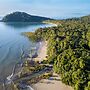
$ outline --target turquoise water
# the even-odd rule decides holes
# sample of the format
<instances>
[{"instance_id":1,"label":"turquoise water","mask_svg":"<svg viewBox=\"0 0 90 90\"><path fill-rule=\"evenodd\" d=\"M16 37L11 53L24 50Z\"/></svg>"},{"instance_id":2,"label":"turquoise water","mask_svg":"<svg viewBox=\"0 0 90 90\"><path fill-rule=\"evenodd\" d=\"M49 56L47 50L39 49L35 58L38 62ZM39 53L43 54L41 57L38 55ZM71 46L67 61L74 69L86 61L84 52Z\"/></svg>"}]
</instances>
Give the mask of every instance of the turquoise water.
<instances>
[{"instance_id":1,"label":"turquoise water","mask_svg":"<svg viewBox=\"0 0 90 90\"><path fill-rule=\"evenodd\" d=\"M23 32L34 32L37 28L44 27L52 26L52 25L40 23L32 23L34 24L30 23L6 23L0 22L0 79L3 78L7 77L11 72L12 69L14 64L18 62L19 61L20 61L21 52L22 50L26 52L27 53L29 52L31 48L36 47L37 43L34 43L31 41L26 37L20 34Z\"/></svg>"}]
</instances>

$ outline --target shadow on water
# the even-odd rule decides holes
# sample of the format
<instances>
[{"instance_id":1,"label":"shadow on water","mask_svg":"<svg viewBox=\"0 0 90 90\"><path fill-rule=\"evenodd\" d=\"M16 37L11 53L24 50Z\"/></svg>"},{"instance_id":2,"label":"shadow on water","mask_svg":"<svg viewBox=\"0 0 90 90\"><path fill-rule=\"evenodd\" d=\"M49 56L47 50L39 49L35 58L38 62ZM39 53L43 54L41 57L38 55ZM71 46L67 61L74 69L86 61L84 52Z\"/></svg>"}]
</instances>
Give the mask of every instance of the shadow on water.
<instances>
[{"instance_id":1,"label":"shadow on water","mask_svg":"<svg viewBox=\"0 0 90 90\"><path fill-rule=\"evenodd\" d=\"M43 25L43 23L37 23L33 22L35 23L27 22L4 22L5 25L10 27L17 28L27 28L31 26L38 25Z\"/></svg>"}]
</instances>

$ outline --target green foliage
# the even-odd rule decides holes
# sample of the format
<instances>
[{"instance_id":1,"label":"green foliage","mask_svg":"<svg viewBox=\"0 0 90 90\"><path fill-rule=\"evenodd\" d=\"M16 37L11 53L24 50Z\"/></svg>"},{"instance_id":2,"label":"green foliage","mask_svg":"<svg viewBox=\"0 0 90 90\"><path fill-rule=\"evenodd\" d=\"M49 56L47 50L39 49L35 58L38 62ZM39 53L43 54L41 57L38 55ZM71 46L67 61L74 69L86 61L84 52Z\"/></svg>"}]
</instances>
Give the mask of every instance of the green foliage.
<instances>
[{"instance_id":1,"label":"green foliage","mask_svg":"<svg viewBox=\"0 0 90 90\"><path fill-rule=\"evenodd\" d=\"M75 90L90 90L90 18L88 17L84 17L82 18L78 18L70 19L59 21L46 21L53 23L58 24L58 26L49 28L45 28L43 29L41 28L36 31L35 34L37 37L48 41L48 48L47 53L48 55L47 60L48 58L48 63L52 63L54 66L54 71L59 74L60 74L63 84L64 83L73 87L74 87Z\"/></svg>"},{"instance_id":2,"label":"green foliage","mask_svg":"<svg viewBox=\"0 0 90 90\"><path fill-rule=\"evenodd\" d=\"M89 80L87 87L86 86L85 90L90 90L90 82Z\"/></svg>"},{"instance_id":3,"label":"green foliage","mask_svg":"<svg viewBox=\"0 0 90 90\"><path fill-rule=\"evenodd\" d=\"M38 37L32 32L26 32L22 34L28 37L28 38L34 42L37 42L41 40L42 39Z\"/></svg>"}]
</instances>

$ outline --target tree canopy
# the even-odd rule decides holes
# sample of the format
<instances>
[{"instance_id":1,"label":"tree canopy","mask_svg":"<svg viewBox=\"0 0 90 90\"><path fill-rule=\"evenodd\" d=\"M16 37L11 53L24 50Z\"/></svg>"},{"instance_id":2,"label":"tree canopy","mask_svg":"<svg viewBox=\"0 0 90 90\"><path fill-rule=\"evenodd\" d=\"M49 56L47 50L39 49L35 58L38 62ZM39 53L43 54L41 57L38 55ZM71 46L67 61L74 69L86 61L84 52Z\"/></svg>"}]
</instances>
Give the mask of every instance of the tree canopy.
<instances>
[{"instance_id":1,"label":"tree canopy","mask_svg":"<svg viewBox=\"0 0 90 90\"><path fill-rule=\"evenodd\" d=\"M34 34L40 39L40 38L44 40L48 41L48 48L47 53L48 55L47 60L48 58L48 63L53 64L54 71L59 74L62 80L62 82L73 87L74 87L75 90L90 90L90 16L85 17L77 18L76 18L64 20L58 21L60 20L56 20L48 21L46 22L51 22L56 24L59 26L45 28L41 28L37 30L36 30Z\"/></svg>"}]
</instances>

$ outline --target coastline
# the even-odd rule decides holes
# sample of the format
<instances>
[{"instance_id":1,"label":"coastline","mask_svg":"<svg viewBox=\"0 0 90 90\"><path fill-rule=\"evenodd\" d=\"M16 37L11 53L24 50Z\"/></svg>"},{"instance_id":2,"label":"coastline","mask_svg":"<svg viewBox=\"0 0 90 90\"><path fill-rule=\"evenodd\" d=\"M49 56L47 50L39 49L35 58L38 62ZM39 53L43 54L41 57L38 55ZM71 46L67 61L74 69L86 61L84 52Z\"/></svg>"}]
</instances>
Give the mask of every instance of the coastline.
<instances>
[{"instance_id":1,"label":"coastline","mask_svg":"<svg viewBox=\"0 0 90 90\"><path fill-rule=\"evenodd\" d=\"M32 90L46 90L47 89L48 90L52 89L52 90L58 90L58 88L60 88L60 90L66 90L67 89L67 90L72 90L71 87L67 86L63 84L63 85L61 81L56 81L56 80L48 80L48 79L43 79L40 82L37 83L32 85L32 87L30 85L26 85L30 89L31 88ZM46 59L46 56L47 56L47 44L48 42L47 41L41 41L41 42L39 42L39 47L37 52L38 52L38 56L36 58L34 58L34 61L36 61L36 62L38 61L40 62ZM12 74L9 76L11 78L13 75ZM10 76L11 76L11 77ZM42 83L43 82L43 83Z\"/></svg>"},{"instance_id":2,"label":"coastline","mask_svg":"<svg viewBox=\"0 0 90 90\"><path fill-rule=\"evenodd\" d=\"M58 26L58 24L49 22L44 21L46 22L41 22L45 24L50 24L54 26Z\"/></svg>"},{"instance_id":3,"label":"coastline","mask_svg":"<svg viewBox=\"0 0 90 90\"><path fill-rule=\"evenodd\" d=\"M47 90L45 89L49 90L51 89L54 90L58 90L59 87L59 90L67 90L65 89L69 90L73 90L71 87L64 84L60 81L55 80L43 79L41 80L35 84L31 85L27 85L26 83L27 88L29 88L31 90ZM47 46L48 42L46 41L43 41L39 42L39 44L37 52L38 56L32 60L36 61L35 62L37 62L37 61L40 62L46 59L47 53ZM12 74L9 76L11 79L12 76ZM58 77L59 79L59 76ZM11 76L11 77L10 77L10 76Z\"/></svg>"},{"instance_id":4,"label":"coastline","mask_svg":"<svg viewBox=\"0 0 90 90\"><path fill-rule=\"evenodd\" d=\"M15 87L19 90L44 90L48 89L47 90L53 89L51 90L64 90L85 89L89 90L89 79L88 81L89 75L90 73L88 73L89 71L89 57L90 53L89 52L90 48L89 41L89 20L85 15L85 19L82 18L84 17L79 18L75 18L63 20L60 25L56 24L57 27L48 28L46 26L45 29L40 28L35 33L32 33L33 38L30 35L31 39L37 39L38 39L37 44L38 47L35 46L31 43L33 49L29 50L30 46L29 45L28 52L25 48L25 55L20 55L23 56L24 60L21 57L21 62L18 64L17 62L18 67L16 66L13 66L12 71L11 69L11 74L6 78L5 76L5 79L7 79L7 83L4 79L2 80L0 80L1 81L3 82L3 86L4 90L10 90L12 89L7 89L9 84L10 88ZM10 53L12 47L9 47L5 56L9 57L8 53ZM25 45L26 46L22 45L24 47L22 48L27 47L26 43L24 41ZM56 21L52 22L53 23L61 23ZM40 40L48 40L46 41L38 41ZM2 72L4 72L6 73L3 68ZM16 50L18 53L17 48L14 47ZM16 74L15 71L16 67L17 67ZM23 70L20 72L19 68ZM10 56L13 56L11 53ZM13 44L10 46L14 46ZM57 72L58 74L54 73ZM50 22L46 23L49 24L49 23ZM25 40L23 39L22 39L23 41ZM18 46L18 44L15 45ZM4 51L4 49L1 50ZM25 62L22 61L26 60L25 61ZM4 74L0 75L3 76L3 75ZM2 44L1 47L3 46ZM86 56L85 58L83 57ZM48 54L47 52L48 50ZM85 61L86 59L86 63Z\"/></svg>"},{"instance_id":5,"label":"coastline","mask_svg":"<svg viewBox=\"0 0 90 90\"><path fill-rule=\"evenodd\" d=\"M43 80L41 80L35 84L32 85L32 88L35 90L51 90L49 89L54 90L73 90L72 87L66 85L61 82L62 81L57 80L41 79ZM38 57L37 57L33 60L41 62L42 61L46 58L47 54L47 43L49 42L46 41L40 42L41 44L39 50ZM59 79L60 79L60 76L56 74L53 74L57 76L58 77L52 77L50 78L54 78L57 79L56 78Z\"/></svg>"},{"instance_id":6,"label":"coastline","mask_svg":"<svg viewBox=\"0 0 90 90\"><path fill-rule=\"evenodd\" d=\"M38 61L43 61L43 60L46 57L47 54L46 53L47 52L47 42L46 41L41 41L41 42L39 42L39 45L37 49L37 54L39 55L35 58L32 59L36 62ZM21 62L21 64L19 65L19 68L16 68L16 66L17 64L13 66L13 68L10 75L9 76L7 76L6 80L5 80L5 86L4 86L6 88L6 86L11 84L13 80L16 76L19 75L20 72L20 73L23 67L21 67L21 64L23 64L23 62ZM28 89L30 89L30 90L35 90L35 89L33 89L32 85L27 85L26 83L25 85ZM29 60L29 58L26 59ZM17 72L15 73L15 71ZM16 69L18 69L16 70ZM21 68L20 67L21 67ZM20 69L19 68L20 68ZM3 83L4 84L4 83ZM10 88L10 87L9 87ZM7 89L8 90L8 89Z\"/></svg>"},{"instance_id":7,"label":"coastline","mask_svg":"<svg viewBox=\"0 0 90 90\"><path fill-rule=\"evenodd\" d=\"M34 61L39 61L40 62L44 60L46 58L47 54L47 41L42 41L40 42L39 43L39 47L37 51L38 53L38 55L35 59L34 57Z\"/></svg>"},{"instance_id":8,"label":"coastline","mask_svg":"<svg viewBox=\"0 0 90 90\"><path fill-rule=\"evenodd\" d=\"M47 44L45 43L48 43L43 41L39 43L39 46L37 52L38 50L38 57L35 58L35 61L39 61L37 60L42 61L44 61L42 60L46 57L46 49L47 51L46 47L47 49ZM20 65L18 70L18 67L16 71L16 69L15 64L14 67L13 65L9 75L5 78L5 83L3 80L2 84L6 83L4 84L6 84L5 86L9 85L7 84L9 83L11 83L13 78L17 75L18 75L19 71L20 73L22 68ZM3 87L1 84L0 88L2 89ZM12 72L15 70L16 73ZM19 62L22 64L24 62ZM44 52L45 54L43 54L43 50ZM28 58L27 57L27 59L28 59ZM30 86L29 85L29 87L30 87Z\"/></svg>"}]
</instances>

